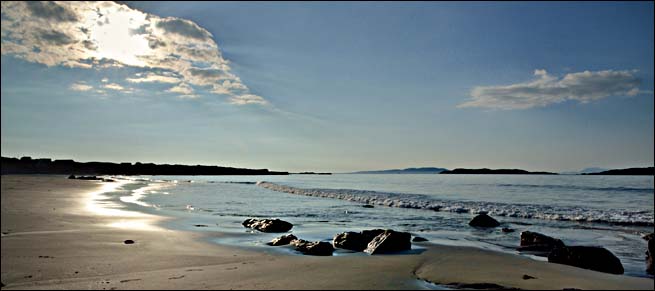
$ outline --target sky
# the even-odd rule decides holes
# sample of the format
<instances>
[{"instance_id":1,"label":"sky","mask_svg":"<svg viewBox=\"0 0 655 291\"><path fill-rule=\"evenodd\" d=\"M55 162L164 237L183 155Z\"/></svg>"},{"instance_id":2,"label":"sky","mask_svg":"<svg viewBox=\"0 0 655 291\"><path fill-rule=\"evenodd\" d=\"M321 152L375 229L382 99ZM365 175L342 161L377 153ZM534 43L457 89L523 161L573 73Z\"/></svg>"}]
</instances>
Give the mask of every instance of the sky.
<instances>
[{"instance_id":1,"label":"sky","mask_svg":"<svg viewBox=\"0 0 655 291\"><path fill-rule=\"evenodd\" d=\"M252 3L222 2L2 2L1 156L26 156L85 161L140 162L217 165L290 171L326 171L335 172L428 166L451 168L517 168L548 171L574 171L589 167L614 168L654 166L654 35L653 2L497 2L352 2Z\"/></svg>"}]
</instances>

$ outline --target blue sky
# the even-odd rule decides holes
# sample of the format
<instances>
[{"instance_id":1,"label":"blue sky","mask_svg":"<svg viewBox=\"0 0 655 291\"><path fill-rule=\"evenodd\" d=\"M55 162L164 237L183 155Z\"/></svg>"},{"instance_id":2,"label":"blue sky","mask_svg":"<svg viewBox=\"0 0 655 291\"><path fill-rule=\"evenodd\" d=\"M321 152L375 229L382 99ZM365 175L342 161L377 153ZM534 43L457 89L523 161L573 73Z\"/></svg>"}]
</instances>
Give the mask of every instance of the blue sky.
<instances>
[{"instance_id":1,"label":"blue sky","mask_svg":"<svg viewBox=\"0 0 655 291\"><path fill-rule=\"evenodd\" d=\"M533 170L565 171L591 167L615 168L653 165L653 4L608 2L588 3L425 3L271 3L141 2L98 6L46 3L31 5L3 1L2 52L2 155L68 158L84 161L92 160L222 165L295 171L345 171L416 166L518 168Z\"/></svg>"}]
</instances>

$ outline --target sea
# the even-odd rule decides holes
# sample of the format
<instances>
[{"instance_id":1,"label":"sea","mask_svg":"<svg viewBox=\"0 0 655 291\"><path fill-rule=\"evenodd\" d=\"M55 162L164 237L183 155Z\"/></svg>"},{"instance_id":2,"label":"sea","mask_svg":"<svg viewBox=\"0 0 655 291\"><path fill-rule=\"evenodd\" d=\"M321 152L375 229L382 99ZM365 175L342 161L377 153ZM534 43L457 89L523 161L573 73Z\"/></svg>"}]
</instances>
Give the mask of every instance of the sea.
<instances>
[{"instance_id":1,"label":"sea","mask_svg":"<svg viewBox=\"0 0 655 291\"><path fill-rule=\"evenodd\" d=\"M567 245L601 246L611 251L620 259L628 276L653 277L645 273L645 253L648 243L641 237L654 231L654 176L513 175L370 174L334 174L325 175L251 176L139 176L119 177L124 183L114 191L103 194L103 199L110 200L127 209L169 217L160 225L166 228L205 232L213 243L295 254L290 248L271 248L264 244L280 234L262 233L244 228L240 223L247 218L277 218L293 223L293 235L308 240L330 241L339 232L381 228L408 232L428 239L430 243L461 246L469 246L522 255L547 262L547 258L517 252L521 231L534 231L560 239ZM467 224L475 215L484 211L502 223L501 227L485 229L471 227ZM334 255L364 255L338 251ZM503 227L516 230L508 233L501 231Z\"/></svg>"}]
</instances>

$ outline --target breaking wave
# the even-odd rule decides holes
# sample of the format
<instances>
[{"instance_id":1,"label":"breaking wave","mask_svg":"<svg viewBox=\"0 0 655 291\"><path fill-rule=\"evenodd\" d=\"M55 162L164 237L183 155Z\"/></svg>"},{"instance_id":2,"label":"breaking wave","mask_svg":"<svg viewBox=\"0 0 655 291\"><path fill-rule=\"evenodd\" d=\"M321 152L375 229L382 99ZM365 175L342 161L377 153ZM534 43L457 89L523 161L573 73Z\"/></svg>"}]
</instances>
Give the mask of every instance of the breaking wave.
<instances>
[{"instance_id":1,"label":"breaking wave","mask_svg":"<svg viewBox=\"0 0 655 291\"><path fill-rule=\"evenodd\" d=\"M390 207L421 209L435 211L445 211L459 213L476 213L485 212L491 215L518 218L601 223L620 225L649 226L654 226L654 214L652 210L643 209L627 210L618 209L610 210L590 209L592 208L528 204L513 204L490 202L456 201L436 199L428 195L392 193L364 190L342 189L310 189L298 188L264 181L255 183L260 187L279 192L307 196L337 199L372 205L380 205Z\"/></svg>"}]
</instances>

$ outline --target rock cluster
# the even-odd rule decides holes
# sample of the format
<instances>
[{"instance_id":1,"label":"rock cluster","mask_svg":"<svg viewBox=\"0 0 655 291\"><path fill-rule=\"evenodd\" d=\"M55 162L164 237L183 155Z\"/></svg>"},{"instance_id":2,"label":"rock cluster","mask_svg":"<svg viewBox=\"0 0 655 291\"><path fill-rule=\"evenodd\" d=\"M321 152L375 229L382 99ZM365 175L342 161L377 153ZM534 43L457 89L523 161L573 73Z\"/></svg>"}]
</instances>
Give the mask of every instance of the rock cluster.
<instances>
[{"instance_id":1,"label":"rock cluster","mask_svg":"<svg viewBox=\"0 0 655 291\"><path fill-rule=\"evenodd\" d=\"M295 236L291 234L281 236L274 239L266 244L272 246L292 245L295 250L307 255L327 256L332 254L335 248L345 249L360 252L364 252L372 255L377 254L383 254L411 250L411 242L412 234L405 232L400 232L389 229L373 229L360 232L346 232L335 235L331 243L318 241L314 242L299 239ZM416 236L414 241L427 241L427 239Z\"/></svg>"},{"instance_id":2,"label":"rock cluster","mask_svg":"<svg viewBox=\"0 0 655 291\"><path fill-rule=\"evenodd\" d=\"M567 246L560 240L537 232L523 231L520 236L520 244L519 251L530 252L536 255L548 257L548 262L568 265L596 271L614 274L624 274L624 269L620 261L615 255L605 248L594 246Z\"/></svg>"}]
</instances>

